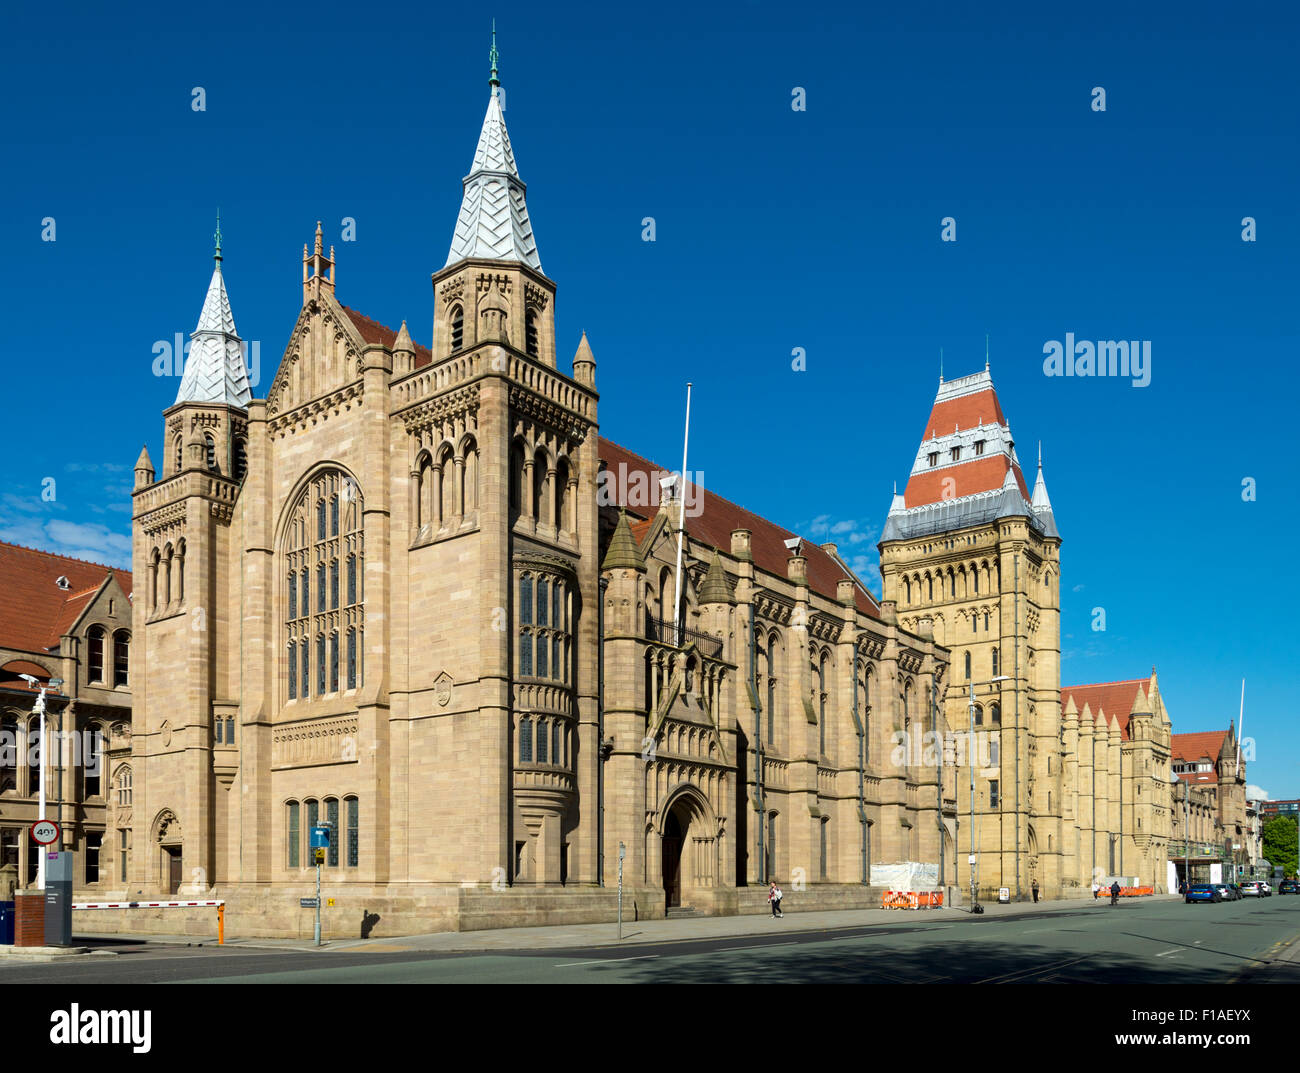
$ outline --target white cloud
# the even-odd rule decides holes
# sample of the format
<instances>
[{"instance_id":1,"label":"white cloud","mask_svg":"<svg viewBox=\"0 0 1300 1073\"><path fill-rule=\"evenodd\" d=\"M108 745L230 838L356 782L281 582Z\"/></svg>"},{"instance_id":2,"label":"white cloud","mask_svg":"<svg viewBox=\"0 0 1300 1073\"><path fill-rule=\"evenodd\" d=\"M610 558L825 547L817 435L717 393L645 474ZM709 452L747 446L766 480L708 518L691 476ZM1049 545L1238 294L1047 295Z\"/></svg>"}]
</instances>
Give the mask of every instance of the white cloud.
<instances>
[{"instance_id":1,"label":"white cloud","mask_svg":"<svg viewBox=\"0 0 1300 1073\"><path fill-rule=\"evenodd\" d=\"M1248 784L1246 788L1246 795L1247 799L1258 800L1271 800L1270 796L1267 791L1256 785L1252 784Z\"/></svg>"},{"instance_id":2,"label":"white cloud","mask_svg":"<svg viewBox=\"0 0 1300 1073\"><path fill-rule=\"evenodd\" d=\"M1085 587L1082 583L1077 585L1073 586L1072 591L1076 593L1084 591Z\"/></svg>"},{"instance_id":3,"label":"white cloud","mask_svg":"<svg viewBox=\"0 0 1300 1073\"><path fill-rule=\"evenodd\" d=\"M131 537L101 524L74 523L53 519L43 523L35 519L26 519L0 529L0 539L50 552L127 569L131 566Z\"/></svg>"}]
</instances>

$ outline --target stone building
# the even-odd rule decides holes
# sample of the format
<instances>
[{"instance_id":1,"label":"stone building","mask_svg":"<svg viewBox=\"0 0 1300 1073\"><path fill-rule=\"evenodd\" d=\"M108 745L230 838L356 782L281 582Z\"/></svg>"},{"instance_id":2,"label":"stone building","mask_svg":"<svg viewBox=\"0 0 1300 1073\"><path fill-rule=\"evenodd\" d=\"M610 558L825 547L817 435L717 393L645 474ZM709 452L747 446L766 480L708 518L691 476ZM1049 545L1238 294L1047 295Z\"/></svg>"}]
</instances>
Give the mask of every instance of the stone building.
<instances>
[{"instance_id":1,"label":"stone building","mask_svg":"<svg viewBox=\"0 0 1300 1073\"><path fill-rule=\"evenodd\" d=\"M1097 875L1137 875L1158 886L1165 882L1164 852L1168 842L1169 724L1155 679L1060 688L1060 537L1039 459L1032 493L1021 469L1013 437L987 367L982 372L940 383L905 489L895 493L879 545L884 599L895 605L903 628L930 631L936 643L950 649L952 670L939 701L952 734L944 771L944 828L963 861L974 843L977 891L986 899L1005 886L1013 897L1024 897L1036 879L1046 898L1087 889ZM958 881L968 889L972 878L965 865Z\"/></svg>"},{"instance_id":2,"label":"stone building","mask_svg":"<svg viewBox=\"0 0 1300 1073\"><path fill-rule=\"evenodd\" d=\"M125 571L7 543L0 543L0 901L15 887L36 886L39 848L28 836L28 827L39 818L39 785L41 761L40 719L32 712L41 686L46 686L46 817L60 824L60 849L77 853L77 887L95 890L124 886L132 826L132 768L130 760L132 649L131 575ZM34 687L20 675L38 680Z\"/></svg>"},{"instance_id":3,"label":"stone building","mask_svg":"<svg viewBox=\"0 0 1300 1073\"><path fill-rule=\"evenodd\" d=\"M1253 862L1250 842L1253 836L1246 796L1246 759L1240 755L1235 729L1231 723L1226 730L1172 735L1173 771L1184 786L1175 788L1173 806L1175 814L1175 839L1189 844L1174 847L1171 852L1182 876L1185 859L1190 861L1193 879L1210 880L1209 865L1218 864L1224 882L1249 870ZM1185 789L1190 803L1185 811L1183 799ZM1187 815L1187 831L1183 831L1184 811Z\"/></svg>"},{"instance_id":4,"label":"stone building","mask_svg":"<svg viewBox=\"0 0 1300 1073\"><path fill-rule=\"evenodd\" d=\"M665 503L641 493L664 474L599 436L594 357L584 335L569 370L559 368L554 331L555 283L544 274L500 103L494 65L491 95L445 263L432 273L435 327L429 348L342 305L320 227L302 259L302 304L266 399L252 398L223 271L221 244L176 402L164 414L161 468L142 450L135 469L133 560L136 579L133 761L136 793L129 887L150 892L220 892L232 929L282 935L309 932L311 913L297 905L314 883L308 841L313 825L333 826L322 881L336 900L326 934L383 934L526 923L612 919L620 844L629 914L662 916L671 906L723 913L761 908L764 878L778 878L807 905L878 905L879 887L901 879L938 883L940 850L937 774L890 760L889 735L943 719L927 704L946 667L944 651L875 601L830 546L788 546L794 535L688 484ZM677 511L694 500L684 531L680 603L677 592ZM136 916L117 927L178 926Z\"/></svg>"}]
</instances>

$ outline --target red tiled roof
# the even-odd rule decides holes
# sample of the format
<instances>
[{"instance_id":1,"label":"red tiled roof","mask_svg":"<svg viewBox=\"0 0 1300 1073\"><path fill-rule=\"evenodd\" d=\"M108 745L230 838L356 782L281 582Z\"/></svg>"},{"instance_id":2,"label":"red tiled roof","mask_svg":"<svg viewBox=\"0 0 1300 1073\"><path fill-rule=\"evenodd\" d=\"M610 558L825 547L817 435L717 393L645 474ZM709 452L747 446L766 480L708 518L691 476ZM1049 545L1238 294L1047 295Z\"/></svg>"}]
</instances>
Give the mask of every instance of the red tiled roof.
<instances>
[{"instance_id":1,"label":"red tiled roof","mask_svg":"<svg viewBox=\"0 0 1300 1073\"><path fill-rule=\"evenodd\" d=\"M700 514L686 517L686 530L692 540L730 554L732 530L745 528L751 532L751 553L756 567L783 578L787 576L787 564L791 554L783 543L795 534L703 488L692 485L687 494L688 504L699 502ZM832 600L836 600L838 582L851 576L832 555L813 541L804 538L803 546L809 589ZM646 487L658 493L657 481L650 475L669 471L602 437L598 447L600 457L612 471L622 464L628 473L639 471L646 474ZM652 522L658 505L619 504L647 520L632 523L633 534L640 542ZM858 611L875 618L881 617L875 597L855 583L855 600ZM615 483L614 488L620 494L625 490Z\"/></svg>"},{"instance_id":2,"label":"red tiled roof","mask_svg":"<svg viewBox=\"0 0 1300 1073\"><path fill-rule=\"evenodd\" d=\"M1060 692L1062 711L1072 698L1081 718L1086 703L1095 721L1103 711L1108 723L1113 718L1118 720L1122 738L1128 739L1128 723L1139 686L1149 695L1150 679L1137 679L1125 681L1062 687Z\"/></svg>"},{"instance_id":3,"label":"red tiled roof","mask_svg":"<svg viewBox=\"0 0 1300 1073\"><path fill-rule=\"evenodd\" d=\"M998 454L943 468L916 474L910 477L904 492L905 506L909 508L940 501L1000 489L1005 481L1006 473L1011 469L1025 499L1030 500L1030 493L1020 468L1004 455ZM954 481L952 485L944 483L950 479Z\"/></svg>"},{"instance_id":4,"label":"red tiled roof","mask_svg":"<svg viewBox=\"0 0 1300 1073\"><path fill-rule=\"evenodd\" d=\"M397 336L398 332L346 306L342 306L365 342L382 345L391 348ZM414 367L418 368L431 363L432 359L431 351L412 340L412 346L416 355Z\"/></svg>"},{"instance_id":5,"label":"red tiled roof","mask_svg":"<svg viewBox=\"0 0 1300 1073\"><path fill-rule=\"evenodd\" d=\"M923 438L948 435L956 431L974 428L981 424L1006 426L1007 422L1001 409L995 390L989 389L934 403Z\"/></svg>"},{"instance_id":6,"label":"red tiled roof","mask_svg":"<svg viewBox=\"0 0 1300 1073\"><path fill-rule=\"evenodd\" d=\"M1217 763L1229 731L1222 731L1175 734L1171 735L1171 750L1173 759L1190 762L1208 759Z\"/></svg>"},{"instance_id":7,"label":"red tiled roof","mask_svg":"<svg viewBox=\"0 0 1300 1073\"><path fill-rule=\"evenodd\" d=\"M62 633L68 629L109 574L115 575L126 595L132 592L131 572L0 541L0 646L32 652L43 652L57 646ZM60 589L55 582L61 576L66 576L70 582L68 590Z\"/></svg>"}]
</instances>

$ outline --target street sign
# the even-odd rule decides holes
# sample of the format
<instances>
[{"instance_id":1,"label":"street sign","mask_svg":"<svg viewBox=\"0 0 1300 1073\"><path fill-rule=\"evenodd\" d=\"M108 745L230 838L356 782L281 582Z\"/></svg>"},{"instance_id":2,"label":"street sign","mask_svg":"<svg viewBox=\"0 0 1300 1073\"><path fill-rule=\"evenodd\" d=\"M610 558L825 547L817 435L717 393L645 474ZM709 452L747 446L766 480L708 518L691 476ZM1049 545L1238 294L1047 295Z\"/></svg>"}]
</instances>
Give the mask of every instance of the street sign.
<instances>
[{"instance_id":1,"label":"street sign","mask_svg":"<svg viewBox=\"0 0 1300 1073\"><path fill-rule=\"evenodd\" d=\"M331 897L326 899L326 903L327 907L335 907L335 899Z\"/></svg>"},{"instance_id":2,"label":"street sign","mask_svg":"<svg viewBox=\"0 0 1300 1073\"><path fill-rule=\"evenodd\" d=\"M327 825L315 825L311 827L310 836L310 848L314 849L321 848L328 848L330 844L330 827Z\"/></svg>"},{"instance_id":3,"label":"street sign","mask_svg":"<svg viewBox=\"0 0 1300 1073\"><path fill-rule=\"evenodd\" d=\"M33 824L30 829L32 839L42 845L48 845L53 843L59 838L60 829L57 823L47 820L40 820Z\"/></svg>"},{"instance_id":4,"label":"street sign","mask_svg":"<svg viewBox=\"0 0 1300 1073\"><path fill-rule=\"evenodd\" d=\"M300 898L300 907L305 908L318 908L319 904L319 898Z\"/></svg>"}]
</instances>

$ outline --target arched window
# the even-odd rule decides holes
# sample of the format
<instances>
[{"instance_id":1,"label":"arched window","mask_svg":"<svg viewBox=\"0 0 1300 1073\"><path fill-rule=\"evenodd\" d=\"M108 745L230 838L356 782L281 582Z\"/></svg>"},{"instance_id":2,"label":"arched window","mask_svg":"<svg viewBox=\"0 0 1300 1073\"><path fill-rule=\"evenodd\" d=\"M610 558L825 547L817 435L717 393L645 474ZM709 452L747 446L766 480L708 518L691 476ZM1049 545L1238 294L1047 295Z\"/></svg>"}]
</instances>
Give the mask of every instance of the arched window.
<instances>
[{"instance_id":1,"label":"arched window","mask_svg":"<svg viewBox=\"0 0 1300 1073\"><path fill-rule=\"evenodd\" d=\"M235 438L233 447L234 455L232 476L237 481L242 481L247 472L247 441L245 437L240 436Z\"/></svg>"},{"instance_id":2,"label":"arched window","mask_svg":"<svg viewBox=\"0 0 1300 1073\"><path fill-rule=\"evenodd\" d=\"M1000 704L995 702L990 704L990 722L994 725L1001 725L1001 717Z\"/></svg>"},{"instance_id":3,"label":"arched window","mask_svg":"<svg viewBox=\"0 0 1300 1073\"><path fill-rule=\"evenodd\" d=\"M27 733L27 795L34 797L38 795L41 763L41 755L44 750L44 744L41 733L39 719L34 718L29 721Z\"/></svg>"},{"instance_id":4,"label":"arched window","mask_svg":"<svg viewBox=\"0 0 1300 1073\"><path fill-rule=\"evenodd\" d=\"M971 654L968 650L964 655L964 671L966 680L970 681L972 676L971 667Z\"/></svg>"},{"instance_id":5,"label":"arched window","mask_svg":"<svg viewBox=\"0 0 1300 1073\"><path fill-rule=\"evenodd\" d=\"M559 720L552 721L551 734L551 762L558 765L562 763L561 748L561 729Z\"/></svg>"},{"instance_id":6,"label":"arched window","mask_svg":"<svg viewBox=\"0 0 1300 1073\"><path fill-rule=\"evenodd\" d=\"M934 580L932 576L927 576L928 592L928 599L933 601L934 595ZM941 596L942 594L942 587L941 589Z\"/></svg>"},{"instance_id":7,"label":"arched window","mask_svg":"<svg viewBox=\"0 0 1300 1073\"><path fill-rule=\"evenodd\" d=\"M777 664L778 638L774 632L769 638L767 657L767 735L768 745L774 744L775 713L777 693L775 672Z\"/></svg>"},{"instance_id":8,"label":"arched window","mask_svg":"<svg viewBox=\"0 0 1300 1073\"><path fill-rule=\"evenodd\" d=\"M432 460L427 453L421 451L416 468L415 525L417 529L429 524L433 519L433 475Z\"/></svg>"},{"instance_id":9,"label":"arched window","mask_svg":"<svg viewBox=\"0 0 1300 1073\"><path fill-rule=\"evenodd\" d=\"M288 868L300 868L301 837L300 832L300 804L296 801L289 801L287 805L287 831L286 838L288 853Z\"/></svg>"},{"instance_id":10,"label":"arched window","mask_svg":"<svg viewBox=\"0 0 1300 1073\"><path fill-rule=\"evenodd\" d=\"M548 763L548 735L546 722L539 719L537 723L536 746L536 759L538 763Z\"/></svg>"},{"instance_id":11,"label":"arched window","mask_svg":"<svg viewBox=\"0 0 1300 1073\"><path fill-rule=\"evenodd\" d=\"M160 553L155 547L150 560L149 584L150 600L150 608L155 612L158 608L159 579Z\"/></svg>"},{"instance_id":12,"label":"arched window","mask_svg":"<svg viewBox=\"0 0 1300 1073\"><path fill-rule=\"evenodd\" d=\"M0 794L17 791L17 776L19 749L17 717L10 715L0 716ZM0 866L8 862L0 858Z\"/></svg>"},{"instance_id":13,"label":"arched window","mask_svg":"<svg viewBox=\"0 0 1300 1073\"><path fill-rule=\"evenodd\" d=\"M479 461L478 452L476 441L471 438L466 440L463 449L463 456L461 496L462 514L466 516L477 510L478 465Z\"/></svg>"},{"instance_id":14,"label":"arched window","mask_svg":"<svg viewBox=\"0 0 1300 1073\"><path fill-rule=\"evenodd\" d=\"M104 628L97 626L92 626L87 632L87 681L93 683L100 683L104 682L105 633Z\"/></svg>"},{"instance_id":15,"label":"arched window","mask_svg":"<svg viewBox=\"0 0 1300 1073\"><path fill-rule=\"evenodd\" d=\"M354 796L345 798L347 823L346 842L346 867L357 867L359 863L359 799Z\"/></svg>"},{"instance_id":16,"label":"arched window","mask_svg":"<svg viewBox=\"0 0 1300 1073\"><path fill-rule=\"evenodd\" d=\"M818 678L820 750L822 756L827 755L827 736L826 732L827 714L827 692L826 685L827 657L824 653L817 668Z\"/></svg>"},{"instance_id":17,"label":"arched window","mask_svg":"<svg viewBox=\"0 0 1300 1073\"><path fill-rule=\"evenodd\" d=\"M117 797L117 804L119 808L127 808L132 805L133 793L133 781L132 770L130 766L124 765L118 769L115 780L115 789Z\"/></svg>"},{"instance_id":18,"label":"arched window","mask_svg":"<svg viewBox=\"0 0 1300 1073\"><path fill-rule=\"evenodd\" d=\"M335 798L329 798L325 800L326 808L326 819L330 826L330 835L327 853L327 866L336 868L339 864L340 820L339 800Z\"/></svg>"},{"instance_id":19,"label":"arched window","mask_svg":"<svg viewBox=\"0 0 1300 1073\"><path fill-rule=\"evenodd\" d=\"M173 473L179 473L183 467L183 443L181 434L178 432L173 441Z\"/></svg>"},{"instance_id":20,"label":"arched window","mask_svg":"<svg viewBox=\"0 0 1300 1073\"><path fill-rule=\"evenodd\" d=\"M282 539L286 585L284 595L286 664L295 663L285 674L287 699L308 698L314 688L317 696L340 690L341 639L347 638L347 688L355 688L362 678L361 644L364 628L364 596L360 579L364 566L363 506L359 491L350 478L335 468L317 473L301 492L290 514ZM347 570L346 585L340 575L344 562ZM316 599L311 600L311 585L316 585Z\"/></svg>"},{"instance_id":21,"label":"arched window","mask_svg":"<svg viewBox=\"0 0 1300 1073\"><path fill-rule=\"evenodd\" d=\"M983 708L979 705L974 705L973 710L974 713L973 720L975 726L979 726L983 725Z\"/></svg>"},{"instance_id":22,"label":"arched window","mask_svg":"<svg viewBox=\"0 0 1300 1073\"><path fill-rule=\"evenodd\" d=\"M218 472L215 441L211 434L205 434L204 438L205 448L205 459L208 470Z\"/></svg>"},{"instance_id":23,"label":"arched window","mask_svg":"<svg viewBox=\"0 0 1300 1073\"><path fill-rule=\"evenodd\" d=\"M455 353L463 348L464 317L462 305L454 304L449 311L449 319L451 330L451 352Z\"/></svg>"},{"instance_id":24,"label":"arched window","mask_svg":"<svg viewBox=\"0 0 1300 1073\"><path fill-rule=\"evenodd\" d=\"M530 717L526 715L520 718L519 745L519 762L532 763L532 722Z\"/></svg>"},{"instance_id":25,"label":"arched window","mask_svg":"<svg viewBox=\"0 0 1300 1073\"><path fill-rule=\"evenodd\" d=\"M571 499L569 495L570 468L567 458L561 458L557 465L555 494L556 498L556 508L555 521L558 532L568 532L574 529L569 516L571 508Z\"/></svg>"},{"instance_id":26,"label":"arched window","mask_svg":"<svg viewBox=\"0 0 1300 1073\"><path fill-rule=\"evenodd\" d=\"M539 315L537 309L530 309L527 314L526 327L526 349L529 356L535 359L539 358L539 333L538 329Z\"/></svg>"},{"instance_id":27,"label":"arched window","mask_svg":"<svg viewBox=\"0 0 1300 1073\"><path fill-rule=\"evenodd\" d=\"M539 448L535 454L532 475L532 510L534 521L543 522L548 518L548 511L551 501L548 491L548 457L545 449Z\"/></svg>"},{"instance_id":28,"label":"arched window","mask_svg":"<svg viewBox=\"0 0 1300 1073\"><path fill-rule=\"evenodd\" d=\"M448 525L456 514L457 471L451 446L444 446L439 455L439 468L440 478L437 483L441 490L441 497L439 505L439 520L442 526Z\"/></svg>"},{"instance_id":29,"label":"arched window","mask_svg":"<svg viewBox=\"0 0 1300 1073\"><path fill-rule=\"evenodd\" d=\"M992 648L992 677L999 677L999 652L997 647Z\"/></svg>"},{"instance_id":30,"label":"arched window","mask_svg":"<svg viewBox=\"0 0 1300 1073\"><path fill-rule=\"evenodd\" d=\"M115 687L129 685L129 633L124 630L119 630L114 633L114 672L113 683Z\"/></svg>"},{"instance_id":31,"label":"arched window","mask_svg":"<svg viewBox=\"0 0 1300 1073\"><path fill-rule=\"evenodd\" d=\"M978 595L980 591L979 582L979 576L978 569L973 567L971 571L971 576L974 594Z\"/></svg>"}]
</instances>

